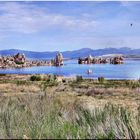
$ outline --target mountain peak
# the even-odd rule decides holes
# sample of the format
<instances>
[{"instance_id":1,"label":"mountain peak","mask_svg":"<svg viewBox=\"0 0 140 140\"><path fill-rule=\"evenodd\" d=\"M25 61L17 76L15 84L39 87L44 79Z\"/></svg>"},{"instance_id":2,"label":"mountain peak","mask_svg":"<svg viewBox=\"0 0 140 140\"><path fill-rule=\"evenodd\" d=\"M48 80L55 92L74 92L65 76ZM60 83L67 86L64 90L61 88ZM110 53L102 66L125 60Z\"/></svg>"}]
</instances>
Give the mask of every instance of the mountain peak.
<instances>
[{"instance_id":1,"label":"mountain peak","mask_svg":"<svg viewBox=\"0 0 140 140\"><path fill-rule=\"evenodd\" d=\"M94 51L90 48L83 48L79 50L77 51Z\"/></svg>"}]
</instances>

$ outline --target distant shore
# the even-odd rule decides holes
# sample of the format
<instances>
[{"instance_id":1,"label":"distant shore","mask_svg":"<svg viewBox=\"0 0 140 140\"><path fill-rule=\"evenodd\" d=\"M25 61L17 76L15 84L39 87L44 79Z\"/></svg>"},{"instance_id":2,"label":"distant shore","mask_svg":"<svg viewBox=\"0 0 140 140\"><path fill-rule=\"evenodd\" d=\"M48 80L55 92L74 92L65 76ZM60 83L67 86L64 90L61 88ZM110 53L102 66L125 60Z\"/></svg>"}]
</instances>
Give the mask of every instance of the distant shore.
<instances>
[{"instance_id":1,"label":"distant shore","mask_svg":"<svg viewBox=\"0 0 140 140\"><path fill-rule=\"evenodd\" d=\"M140 60L140 57L127 57L124 59L131 60Z\"/></svg>"}]
</instances>

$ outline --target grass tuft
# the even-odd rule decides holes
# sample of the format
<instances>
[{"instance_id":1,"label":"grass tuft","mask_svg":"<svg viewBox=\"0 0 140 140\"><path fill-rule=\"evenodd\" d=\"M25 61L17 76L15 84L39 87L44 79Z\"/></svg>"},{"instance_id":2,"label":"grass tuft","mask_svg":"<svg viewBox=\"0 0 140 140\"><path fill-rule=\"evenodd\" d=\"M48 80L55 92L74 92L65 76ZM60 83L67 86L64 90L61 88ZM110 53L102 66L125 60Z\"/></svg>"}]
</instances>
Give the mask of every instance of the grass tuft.
<instances>
[{"instance_id":1,"label":"grass tuft","mask_svg":"<svg viewBox=\"0 0 140 140\"><path fill-rule=\"evenodd\" d=\"M1 103L0 108L0 138L22 138L26 136L26 138L33 138L38 139L42 138L53 139L79 139L77 138L84 139L136 139L140 138L140 128L139 113L135 115L127 109L122 107L116 106L118 105L107 104L103 107L94 108L92 111L85 109L80 105L76 104L75 102L70 104L68 106L60 104L56 100L55 98L44 97L43 99L32 97L17 97L19 98L12 97L14 98L5 99L4 103ZM70 106L72 107L70 110ZM74 115L67 115L72 114Z\"/></svg>"}]
</instances>

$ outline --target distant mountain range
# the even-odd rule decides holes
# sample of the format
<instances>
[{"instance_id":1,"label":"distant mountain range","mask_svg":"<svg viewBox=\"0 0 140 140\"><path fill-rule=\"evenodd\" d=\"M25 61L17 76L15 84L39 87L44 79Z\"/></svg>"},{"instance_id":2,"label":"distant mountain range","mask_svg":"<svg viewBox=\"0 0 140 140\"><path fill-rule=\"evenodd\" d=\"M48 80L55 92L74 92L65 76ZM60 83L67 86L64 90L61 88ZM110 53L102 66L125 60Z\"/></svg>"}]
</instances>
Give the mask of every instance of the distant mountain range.
<instances>
[{"instance_id":1,"label":"distant mountain range","mask_svg":"<svg viewBox=\"0 0 140 140\"><path fill-rule=\"evenodd\" d=\"M110 48L98 49L94 50L89 48L84 48L77 50L72 51L68 51L60 52L63 54L64 58L72 58L85 57L91 54L93 56L100 56L110 54L121 54L125 56L130 56L128 55L135 56L133 55L140 56L140 49L133 49L125 47L122 48ZM7 50L0 50L0 55L13 55L19 52L20 53L24 53L27 58L34 59L50 59L55 57L55 56L58 52L59 51L49 52L40 52L28 51L22 50L11 49Z\"/></svg>"}]
</instances>

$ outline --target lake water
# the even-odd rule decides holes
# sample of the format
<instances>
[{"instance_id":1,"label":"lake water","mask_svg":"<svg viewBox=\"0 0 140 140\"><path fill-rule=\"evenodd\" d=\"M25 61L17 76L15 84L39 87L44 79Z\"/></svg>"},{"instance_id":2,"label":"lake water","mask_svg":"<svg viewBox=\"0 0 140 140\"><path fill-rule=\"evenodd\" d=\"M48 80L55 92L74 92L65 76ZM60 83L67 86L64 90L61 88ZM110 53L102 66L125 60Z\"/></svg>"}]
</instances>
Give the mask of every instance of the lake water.
<instances>
[{"instance_id":1,"label":"lake water","mask_svg":"<svg viewBox=\"0 0 140 140\"><path fill-rule=\"evenodd\" d=\"M100 76L102 76L106 78L107 79L139 79L140 77L140 60L126 60L125 59L124 64L117 65L107 64L92 64L88 65L84 64L83 65L77 64L77 61L75 60L69 60L64 62L64 66L59 67L49 66L45 66L33 67L18 69L0 69L0 74L53 74L65 76L67 77L70 76L82 75L85 78L96 78ZM89 68L90 69L94 72L91 74L86 74L86 72Z\"/></svg>"}]
</instances>

